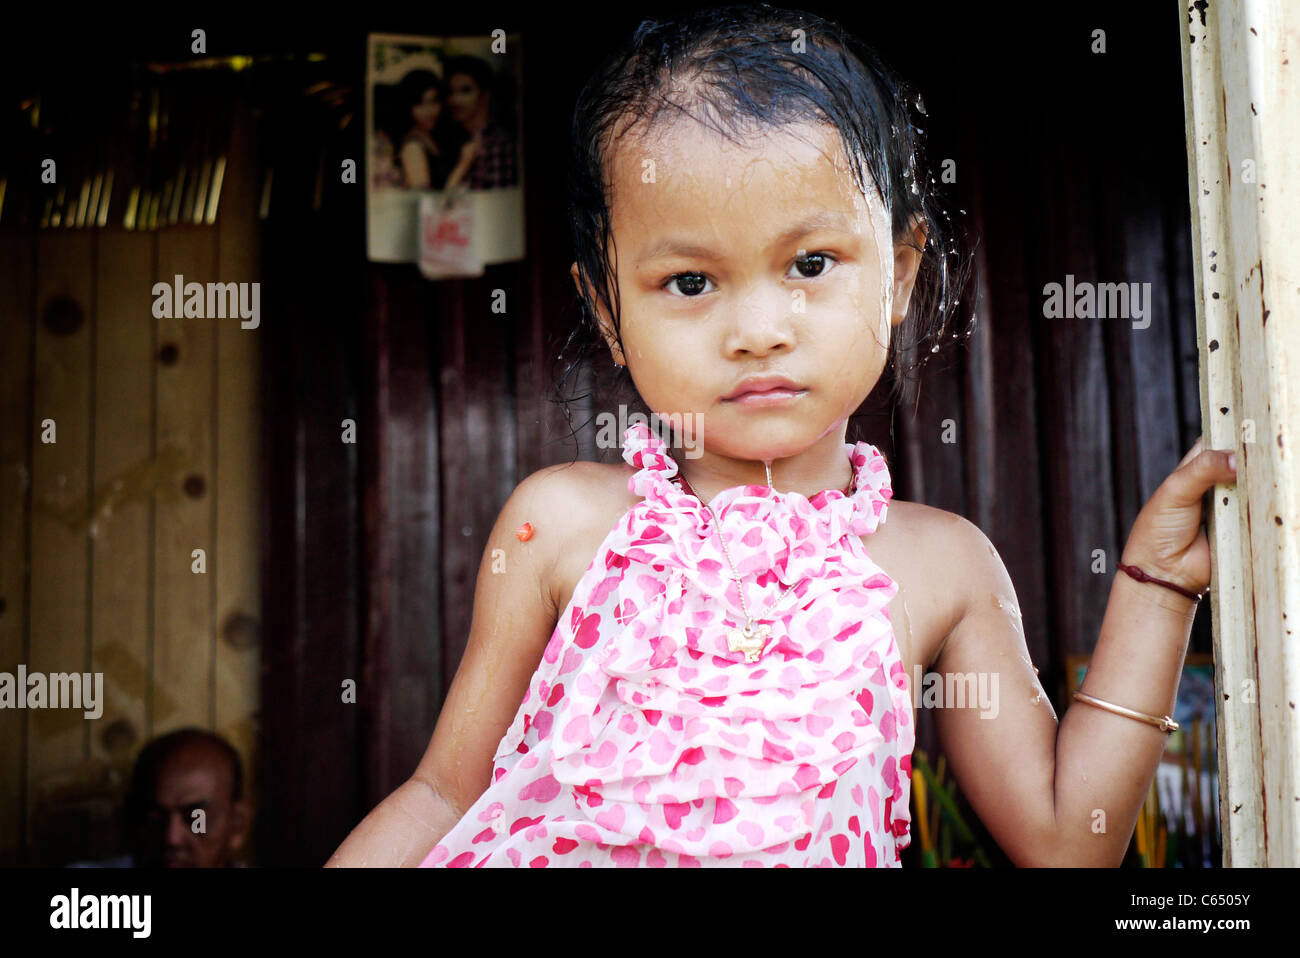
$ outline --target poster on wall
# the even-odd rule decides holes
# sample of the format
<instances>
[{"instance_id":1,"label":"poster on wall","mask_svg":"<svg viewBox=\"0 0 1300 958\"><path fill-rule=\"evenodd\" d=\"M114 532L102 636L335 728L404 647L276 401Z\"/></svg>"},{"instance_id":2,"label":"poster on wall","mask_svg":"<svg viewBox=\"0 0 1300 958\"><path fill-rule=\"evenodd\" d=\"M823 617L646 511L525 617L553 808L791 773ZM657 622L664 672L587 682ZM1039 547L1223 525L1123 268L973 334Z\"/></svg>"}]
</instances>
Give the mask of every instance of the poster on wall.
<instances>
[{"instance_id":1,"label":"poster on wall","mask_svg":"<svg viewBox=\"0 0 1300 958\"><path fill-rule=\"evenodd\" d=\"M371 262L414 262L428 279L479 276L487 265L519 260L525 256L524 233L521 36L499 30L482 37L433 37L369 34L367 73L367 250Z\"/></svg>"}]
</instances>

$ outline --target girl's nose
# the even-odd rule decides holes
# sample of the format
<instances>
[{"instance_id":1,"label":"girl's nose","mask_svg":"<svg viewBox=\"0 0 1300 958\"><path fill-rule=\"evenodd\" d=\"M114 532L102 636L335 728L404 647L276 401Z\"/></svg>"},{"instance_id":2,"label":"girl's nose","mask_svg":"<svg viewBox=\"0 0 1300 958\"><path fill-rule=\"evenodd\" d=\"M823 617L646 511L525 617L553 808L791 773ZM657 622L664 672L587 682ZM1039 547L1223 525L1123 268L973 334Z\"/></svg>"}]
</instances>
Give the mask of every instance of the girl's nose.
<instances>
[{"instance_id":1,"label":"girl's nose","mask_svg":"<svg viewBox=\"0 0 1300 958\"><path fill-rule=\"evenodd\" d=\"M765 285L737 298L732 306L726 345L728 354L744 353L760 357L776 351L792 349L796 343L794 319L796 306L790 291L782 287Z\"/></svg>"}]
</instances>

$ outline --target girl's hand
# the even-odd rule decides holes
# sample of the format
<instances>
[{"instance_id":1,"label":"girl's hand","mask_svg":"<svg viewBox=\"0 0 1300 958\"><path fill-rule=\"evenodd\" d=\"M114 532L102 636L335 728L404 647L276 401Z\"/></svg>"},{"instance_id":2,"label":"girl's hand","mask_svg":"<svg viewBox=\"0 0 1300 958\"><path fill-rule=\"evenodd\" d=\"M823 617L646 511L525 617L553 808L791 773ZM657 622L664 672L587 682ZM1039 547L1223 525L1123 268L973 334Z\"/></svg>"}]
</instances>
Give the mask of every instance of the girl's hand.
<instances>
[{"instance_id":1,"label":"girl's hand","mask_svg":"<svg viewBox=\"0 0 1300 958\"><path fill-rule=\"evenodd\" d=\"M477 154L482 144L482 138L480 134L476 134L462 146L458 163L468 166L473 160Z\"/></svg>"},{"instance_id":2,"label":"girl's hand","mask_svg":"<svg viewBox=\"0 0 1300 958\"><path fill-rule=\"evenodd\" d=\"M461 147L459 157L444 186L445 190L450 190L458 186L466 177L481 146L482 140L480 135L476 134Z\"/></svg>"},{"instance_id":3,"label":"girl's hand","mask_svg":"<svg viewBox=\"0 0 1300 958\"><path fill-rule=\"evenodd\" d=\"M1122 563L1138 566L1145 572L1197 592L1203 591L1209 583L1211 572L1208 538L1202 528L1202 497L1215 484L1236 482L1235 453L1227 450L1203 450L1203 436L1158 488L1138 515L1123 553Z\"/></svg>"}]
</instances>

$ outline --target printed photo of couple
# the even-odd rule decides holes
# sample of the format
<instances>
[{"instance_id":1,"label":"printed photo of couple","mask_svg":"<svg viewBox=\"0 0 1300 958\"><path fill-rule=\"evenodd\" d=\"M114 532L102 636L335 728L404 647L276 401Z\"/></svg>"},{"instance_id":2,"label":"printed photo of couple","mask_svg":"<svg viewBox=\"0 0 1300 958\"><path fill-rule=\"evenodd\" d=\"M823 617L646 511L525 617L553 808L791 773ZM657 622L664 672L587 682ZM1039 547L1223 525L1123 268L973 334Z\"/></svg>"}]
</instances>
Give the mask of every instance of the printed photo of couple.
<instances>
[{"instance_id":1,"label":"printed photo of couple","mask_svg":"<svg viewBox=\"0 0 1300 958\"><path fill-rule=\"evenodd\" d=\"M501 262L522 257L522 145L520 107L520 38L498 32L492 37L450 38L371 35L368 76L369 214L371 259L414 262L418 257L417 221L422 193L447 193L446 205L459 201L468 221L477 224L474 241L483 262Z\"/></svg>"}]
</instances>

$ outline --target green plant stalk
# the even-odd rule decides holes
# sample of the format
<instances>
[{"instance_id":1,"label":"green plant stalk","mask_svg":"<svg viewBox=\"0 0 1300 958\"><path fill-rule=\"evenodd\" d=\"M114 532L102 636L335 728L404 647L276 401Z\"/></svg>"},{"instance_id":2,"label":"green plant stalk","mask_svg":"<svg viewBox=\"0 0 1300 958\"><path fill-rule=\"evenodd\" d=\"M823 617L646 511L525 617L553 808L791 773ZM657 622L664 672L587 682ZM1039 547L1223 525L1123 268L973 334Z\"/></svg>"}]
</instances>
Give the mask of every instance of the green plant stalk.
<instances>
[{"instance_id":1,"label":"green plant stalk","mask_svg":"<svg viewBox=\"0 0 1300 958\"><path fill-rule=\"evenodd\" d=\"M938 782L931 768L925 760L921 758L916 766L925 778L927 789L933 790L935 800L939 802L941 808L953 825L962 841L973 844L975 840L973 833L963 819L955 801L947 787Z\"/></svg>"},{"instance_id":2,"label":"green plant stalk","mask_svg":"<svg viewBox=\"0 0 1300 958\"><path fill-rule=\"evenodd\" d=\"M972 848L972 857L983 867L991 867L986 855L979 846L971 830L961 814L956 801L949 787L939 782L933 770L924 756L918 755L915 759L914 769L920 771L925 779L927 789L939 804L942 820L946 820L957 833L958 838ZM942 860L946 862L951 859L949 834L945 829L941 837L944 852Z\"/></svg>"}]
</instances>

